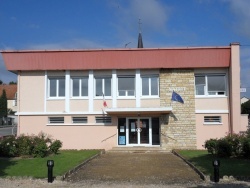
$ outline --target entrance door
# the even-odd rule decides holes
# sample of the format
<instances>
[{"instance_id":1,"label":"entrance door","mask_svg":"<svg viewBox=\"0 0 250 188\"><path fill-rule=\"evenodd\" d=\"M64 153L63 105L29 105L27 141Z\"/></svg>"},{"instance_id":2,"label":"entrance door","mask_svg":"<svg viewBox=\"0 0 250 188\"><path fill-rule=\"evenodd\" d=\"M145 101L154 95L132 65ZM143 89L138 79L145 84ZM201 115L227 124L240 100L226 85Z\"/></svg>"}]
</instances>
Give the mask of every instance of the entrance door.
<instances>
[{"instance_id":1,"label":"entrance door","mask_svg":"<svg viewBox=\"0 0 250 188\"><path fill-rule=\"evenodd\" d=\"M128 144L135 145L147 145L152 144L152 134L151 127L150 118L128 118L127 125L128 132L127 130L127 132Z\"/></svg>"}]
</instances>

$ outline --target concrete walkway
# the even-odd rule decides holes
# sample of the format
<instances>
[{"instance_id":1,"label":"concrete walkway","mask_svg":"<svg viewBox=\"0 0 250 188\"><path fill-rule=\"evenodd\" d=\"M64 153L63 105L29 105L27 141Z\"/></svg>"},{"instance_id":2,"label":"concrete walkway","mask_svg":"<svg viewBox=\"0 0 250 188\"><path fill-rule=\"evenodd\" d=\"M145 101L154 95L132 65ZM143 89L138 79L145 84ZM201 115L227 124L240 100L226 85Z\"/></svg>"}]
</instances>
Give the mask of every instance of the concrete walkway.
<instances>
[{"instance_id":1,"label":"concrete walkway","mask_svg":"<svg viewBox=\"0 0 250 188\"><path fill-rule=\"evenodd\" d=\"M95 182L128 183L144 185L153 184L155 185L160 184L162 185L167 184L187 184L191 183L194 184L198 184L202 182L198 174L179 158L171 153L163 153L159 152L155 153L139 153L117 152L113 152L104 154L94 159L89 162L76 172L66 179L67 181L72 182L88 181Z\"/></svg>"}]
</instances>

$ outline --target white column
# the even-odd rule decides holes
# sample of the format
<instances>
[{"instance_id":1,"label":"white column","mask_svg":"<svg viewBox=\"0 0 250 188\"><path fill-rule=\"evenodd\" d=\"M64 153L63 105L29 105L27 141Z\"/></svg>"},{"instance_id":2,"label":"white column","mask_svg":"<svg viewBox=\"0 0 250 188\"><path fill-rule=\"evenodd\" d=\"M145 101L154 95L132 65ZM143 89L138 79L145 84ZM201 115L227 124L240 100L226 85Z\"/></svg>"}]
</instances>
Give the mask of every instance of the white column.
<instances>
[{"instance_id":1,"label":"white column","mask_svg":"<svg viewBox=\"0 0 250 188\"><path fill-rule=\"evenodd\" d=\"M89 112L93 112L93 106L94 90L94 79L93 70L90 70L89 73L89 79L88 84L89 90L88 88L89 103Z\"/></svg>"},{"instance_id":2,"label":"white column","mask_svg":"<svg viewBox=\"0 0 250 188\"><path fill-rule=\"evenodd\" d=\"M44 84L44 88L45 86L44 91L44 112L48 111L47 110L47 102L48 88L48 80L47 71L45 71L45 74L44 79L45 77Z\"/></svg>"},{"instance_id":3,"label":"white column","mask_svg":"<svg viewBox=\"0 0 250 188\"><path fill-rule=\"evenodd\" d=\"M117 107L117 77L116 70L112 70L112 107L115 108Z\"/></svg>"},{"instance_id":4,"label":"white column","mask_svg":"<svg viewBox=\"0 0 250 188\"><path fill-rule=\"evenodd\" d=\"M141 91L141 86L140 73L140 69L137 69L136 72L136 81L135 79L136 83L135 85L136 89L135 87L136 91L136 107L140 107L141 105L140 101L141 95L140 97Z\"/></svg>"},{"instance_id":5,"label":"white column","mask_svg":"<svg viewBox=\"0 0 250 188\"><path fill-rule=\"evenodd\" d=\"M66 113L70 112L70 71L68 70L66 71L65 72L65 112L68 112Z\"/></svg>"}]
</instances>

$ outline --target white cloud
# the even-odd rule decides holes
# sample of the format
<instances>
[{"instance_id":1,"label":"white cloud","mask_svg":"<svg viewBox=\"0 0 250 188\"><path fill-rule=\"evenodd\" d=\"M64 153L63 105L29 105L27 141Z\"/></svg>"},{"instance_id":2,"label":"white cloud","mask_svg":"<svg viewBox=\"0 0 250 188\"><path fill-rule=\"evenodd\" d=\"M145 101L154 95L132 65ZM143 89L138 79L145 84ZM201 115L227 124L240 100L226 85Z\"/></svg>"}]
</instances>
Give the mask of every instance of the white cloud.
<instances>
[{"instance_id":1,"label":"white cloud","mask_svg":"<svg viewBox=\"0 0 250 188\"><path fill-rule=\"evenodd\" d=\"M94 49L99 48L97 49L104 48L108 48L108 46L106 46L100 43L92 41L85 39L74 39L70 40L56 43L52 43L36 44L31 44L26 47L27 49L38 50L44 50L61 49Z\"/></svg>"},{"instance_id":2,"label":"white cloud","mask_svg":"<svg viewBox=\"0 0 250 188\"><path fill-rule=\"evenodd\" d=\"M138 29L138 22L140 17L142 24L142 31L144 27L145 28L159 32L165 32L168 19L169 18L170 8L165 5L159 1L153 0L132 0L128 1L128 5L126 7L121 5L120 4L115 6L117 13L118 17L120 18L118 21L118 26L126 30L134 28Z\"/></svg>"},{"instance_id":3,"label":"white cloud","mask_svg":"<svg viewBox=\"0 0 250 188\"><path fill-rule=\"evenodd\" d=\"M250 5L250 1L248 0L226 0L226 2L228 2L232 11L236 16L236 20L234 24L233 25L236 30L240 33L248 37L250 37L250 13L249 9Z\"/></svg>"}]
</instances>

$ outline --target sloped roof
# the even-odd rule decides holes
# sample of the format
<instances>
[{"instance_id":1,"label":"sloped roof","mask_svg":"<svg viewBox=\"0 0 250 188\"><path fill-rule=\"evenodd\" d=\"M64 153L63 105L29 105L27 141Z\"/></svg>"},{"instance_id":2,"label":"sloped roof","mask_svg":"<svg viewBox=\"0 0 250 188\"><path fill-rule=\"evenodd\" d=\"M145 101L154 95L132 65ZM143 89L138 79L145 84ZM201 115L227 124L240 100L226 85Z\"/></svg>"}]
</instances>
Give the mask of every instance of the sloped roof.
<instances>
[{"instance_id":1,"label":"sloped roof","mask_svg":"<svg viewBox=\"0 0 250 188\"><path fill-rule=\"evenodd\" d=\"M2 94L4 89L6 91L6 95L8 100L13 100L15 99L15 95L17 91L17 85L0 85L0 97Z\"/></svg>"},{"instance_id":2,"label":"sloped roof","mask_svg":"<svg viewBox=\"0 0 250 188\"><path fill-rule=\"evenodd\" d=\"M231 59L231 46L226 46L224 47L198 47L172 48L148 49L150 48L121 49L77 50L40 50L36 51L32 50L20 51L1 51L7 70L11 71L34 70L90 70L125 69L138 69L181 68L210 68L229 67Z\"/></svg>"}]
</instances>

